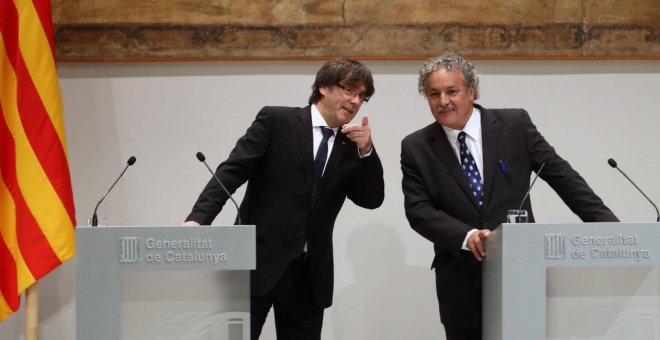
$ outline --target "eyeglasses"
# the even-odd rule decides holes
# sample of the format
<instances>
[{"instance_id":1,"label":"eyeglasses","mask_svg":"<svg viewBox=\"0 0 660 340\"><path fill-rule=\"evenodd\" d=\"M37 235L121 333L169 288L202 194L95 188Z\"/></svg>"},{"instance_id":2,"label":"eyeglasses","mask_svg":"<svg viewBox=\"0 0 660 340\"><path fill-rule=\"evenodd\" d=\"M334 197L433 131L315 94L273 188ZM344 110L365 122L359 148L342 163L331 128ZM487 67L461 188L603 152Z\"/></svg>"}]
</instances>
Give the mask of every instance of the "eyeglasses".
<instances>
[{"instance_id":1,"label":"eyeglasses","mask_svg":"<svg viewBox=\"0 0 660 340\"><path fill-rule=\"evenodd\" d=\"M363 93L356 93L356 91L353 87L341 85L342 84L337 83L336 86L342 89L345 94L350 97L357 96L361 102L368 102L370 98Z\"/></svg>"}]
</instances>

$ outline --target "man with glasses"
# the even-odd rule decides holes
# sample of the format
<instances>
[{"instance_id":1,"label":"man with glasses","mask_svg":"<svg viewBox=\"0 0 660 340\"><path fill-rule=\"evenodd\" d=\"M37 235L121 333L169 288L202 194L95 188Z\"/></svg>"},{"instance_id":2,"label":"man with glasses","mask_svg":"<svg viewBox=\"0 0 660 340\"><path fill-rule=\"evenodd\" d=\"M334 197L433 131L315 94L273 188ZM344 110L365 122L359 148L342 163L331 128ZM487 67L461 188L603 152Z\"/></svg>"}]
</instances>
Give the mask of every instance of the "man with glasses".
<instances>
[{"instance_id":1,"label":"man with glasses","mask_svg":"<svg viewBox=\"0 0 660 340\"><path fill-rule=\"evenodd\" d=\"M488 109L474 103L478 96L479 77L472 63L455 54L446 54L428 60L419 73L418 90L427 100L435 122L409 135L402 141L401 160L406 216L412 228L434 244L435 256L432 266L436 275L436 289L441 319L448 340L481 340L482 304L482 283L481 260L486 256L485 241L495 227L505 222L508 209L516 209L521 203L529 187L531 171L540 172L540 176L554 189L568 206L585 222L614 222L618 220L575 170L555 152L536 128L526 111L521 109ZM529 222L535 221L527 199L522 207L529 211Z\"/></svg>"},{"instance_id":2,"label":"man with glasses","mask_svg":"<svg viewBox=\"0 0 660 340\"><path fill-rule=\"evenodd\" d=\"M333 266L332 233L336 218L347 196L356 205L373 210L382 204L384 197L383 168L372 142L370 126L366 115L359 123L349 124L361 107L375 92L371 73L362 63L349 59L343 58L326 62L317 73L308 106L302 108L290 107L264 107L225 161L217 167L216 174L229 191L233 192L247 181L248 187L239 211L243 223L256 225L257 266L251 274L251 339L257 339L270 309L274 309L275 322L278 339L320 339L324 309L331 305L333 288ZM211 224L228 198L218 183L212 178L200 195L184 225Z\"/></svg>"}]
</instances>

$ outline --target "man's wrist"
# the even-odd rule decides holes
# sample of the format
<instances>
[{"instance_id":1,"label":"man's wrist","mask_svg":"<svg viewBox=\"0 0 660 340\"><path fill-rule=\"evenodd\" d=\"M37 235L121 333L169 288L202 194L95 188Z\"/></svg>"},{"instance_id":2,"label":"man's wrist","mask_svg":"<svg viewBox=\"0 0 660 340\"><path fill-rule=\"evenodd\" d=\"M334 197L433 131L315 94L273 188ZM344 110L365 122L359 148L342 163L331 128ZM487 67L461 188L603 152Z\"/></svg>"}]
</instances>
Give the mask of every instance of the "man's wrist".
<instances>
[{"instance_id":1,"label":"man's wrist","mask_svg":"<svg viewBox=\"0 0 660 340\"><path fill-rule=\"evenodd\" d=\"M471 235L474 233L480 231L477 229L473 229L467 232L461 248L462 250L471 251L467 246L467 242Z\"/></svg>"},{"instance_id":2,"label":"man's wrist","mask_svg":"<svg viewBox=\"0 0 660 340\"><path fill-rule=\"evenodd\" d=\"M367 152L363 154L358 147L358 152L359 158L363 158L368 157L372 154L373 150L373 146L371 144L368 149L368 152Z\"/></svg>"}]
</instances>

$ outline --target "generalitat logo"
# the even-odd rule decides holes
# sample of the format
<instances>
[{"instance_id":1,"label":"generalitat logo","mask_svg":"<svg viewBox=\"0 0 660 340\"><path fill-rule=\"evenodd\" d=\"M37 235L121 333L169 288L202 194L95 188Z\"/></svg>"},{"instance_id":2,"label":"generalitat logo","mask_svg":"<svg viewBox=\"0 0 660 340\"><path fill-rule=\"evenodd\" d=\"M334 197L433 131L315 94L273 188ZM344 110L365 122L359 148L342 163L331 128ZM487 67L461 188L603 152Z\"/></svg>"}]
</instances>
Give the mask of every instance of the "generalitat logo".
<instances>
[{"instance_id":1,"label":"generalitat logo","mask_svg":"<svg viewBox=\"0 0 660 340\"><path fill-rule=\"evenodd\" d=\"M119 261L122 263L133 263L141 261L140 254L140 237L121 237L119 240Z\"/></svg>"},{"instance_id":2,"label":"generalitat logo","mask_svg":"<svg viewBox=\"0 0 660 340\"><path fill-rule=\"evenodd\" d=\"M544 234L544 239L545 259L561 259L566 257L566 234Z\"/></svg>"}]
</instances>

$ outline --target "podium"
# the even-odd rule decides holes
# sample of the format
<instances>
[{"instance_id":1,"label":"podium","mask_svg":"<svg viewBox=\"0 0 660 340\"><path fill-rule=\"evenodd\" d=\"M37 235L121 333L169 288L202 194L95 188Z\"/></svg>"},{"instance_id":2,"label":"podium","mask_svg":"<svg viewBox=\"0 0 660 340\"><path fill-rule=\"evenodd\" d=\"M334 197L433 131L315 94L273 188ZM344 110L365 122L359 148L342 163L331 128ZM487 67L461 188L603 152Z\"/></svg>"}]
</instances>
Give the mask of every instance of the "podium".
<instances>
[{"instance_id":1,"label":"podium","mask_svg":"<svg viewBox=\"0 0 660 340\"><path fill-rule=\"evenodd\" d=\"M579 224L501 224L486 241L487 254L483 268L483 318L484 340L522 339L660 339L660 223L583 223Z\"/></svg>"},{"instance_id":2,"label":"podium","mask_svg":"<svg viewBox=\"0 0 660 340\"><path fill-rule=\"evenodd\" d=\"M250 339L249 303L250 299L250 270L256 266L255 226L207 226L193 227L171 226L148 227L77 227L76 232L76 339L112 340L123 339L198 339L243 340Z\"/></svg>"}]
</instances>

